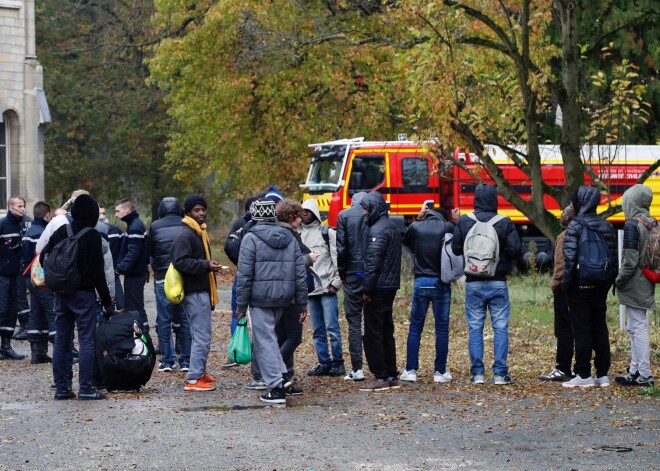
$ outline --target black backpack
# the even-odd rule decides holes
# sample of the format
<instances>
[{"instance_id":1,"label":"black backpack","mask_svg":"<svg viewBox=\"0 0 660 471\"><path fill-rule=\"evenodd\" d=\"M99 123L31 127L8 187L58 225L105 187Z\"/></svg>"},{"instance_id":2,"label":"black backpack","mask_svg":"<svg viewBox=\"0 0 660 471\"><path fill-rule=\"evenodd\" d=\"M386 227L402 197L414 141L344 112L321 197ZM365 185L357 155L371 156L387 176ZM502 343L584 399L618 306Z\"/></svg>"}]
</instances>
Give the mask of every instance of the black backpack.
<instances>
[{"instance_id":1,"label":"black backpack","mask_svg":"<svg viewBox=\"0 0 660 471\"><path fill-rule=\"evenodd\" d=\"M600 232L589 228L588 223L581 218L575 218L582 227L578 248L577 277L580 283L595 284L600 284L605 283L611 280L611 276L612 262L608 246Z\"/></svg>"},{"instance_id":2,"label":"black backpack","mask_svg":"<svg viewBox=\"0 0 660 471\"><path fill-rule=\"evenodd\" d=\"M71 224L66 224L66 229L68 237L57 243L45 258L43 266L46 286L52 291L57 293L70 294L77 290L80 285L80 274L78 270L78 241L83 235L92 230L92 228L87 227L74 235Z\"/></svg>"}]
</instances>

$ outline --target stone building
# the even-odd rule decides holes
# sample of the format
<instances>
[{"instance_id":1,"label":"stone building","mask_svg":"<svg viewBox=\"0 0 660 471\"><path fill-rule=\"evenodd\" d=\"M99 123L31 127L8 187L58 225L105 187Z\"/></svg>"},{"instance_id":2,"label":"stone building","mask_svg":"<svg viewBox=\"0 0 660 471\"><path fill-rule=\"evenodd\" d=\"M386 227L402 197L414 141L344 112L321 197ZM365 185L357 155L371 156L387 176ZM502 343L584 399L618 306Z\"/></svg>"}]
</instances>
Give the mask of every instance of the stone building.
<instances>
[{"instance_id":1,"label":"stone building","mask_svg":"<svg viewBox=\"0 0 660 471\"><path fill-rule=\"evenodd\" d=\"M29 214L34 203L44 198L44 133L43 124L51 121L50 115L43 87L42 68L37 60L35 38L35 0L0 0L0 211L5 212L7 207L7 198L12 195L20 195L26 199Z\"/></svg>"}]
</instances>

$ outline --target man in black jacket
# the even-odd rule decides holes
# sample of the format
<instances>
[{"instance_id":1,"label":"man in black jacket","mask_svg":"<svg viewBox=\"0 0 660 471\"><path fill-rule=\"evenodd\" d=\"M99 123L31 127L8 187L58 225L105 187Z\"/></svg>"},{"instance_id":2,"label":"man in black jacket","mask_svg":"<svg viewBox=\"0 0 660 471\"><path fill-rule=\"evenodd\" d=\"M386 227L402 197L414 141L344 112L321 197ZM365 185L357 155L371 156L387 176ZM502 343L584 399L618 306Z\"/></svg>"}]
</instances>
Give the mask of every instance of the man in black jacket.
<instances>
[{"instance_id":1,"label":"man in black jacket","mask_svg":"<svg viewBox=\"0 0 660 471\"><path fill-rule=\"evenodd\" d=\"M446 233L454 233L455 226L437 212L423 208L418 217L418 221L411 224L406 231L403 242L414 254L414 266L413 271L415 279L412 297L412 304L407 345L406 366L400 377L402 381L416 381L419 364L419 346L429 304L432 304L435 323L435 346L436 354L434 366L434 382L439 383L449 382L453 378L446 368L449 337L449 320L451 297L451 285L441 282L441 258Z\"/></svg>"},{"instance_id":2,"label":"man in black jacket","mask_svg":"<svg viewBox=\"0 0 660 471\"><path fill-rule=\"evenodd\" d=\"M8 210L7 215L0 220L0 360L21 360L25 357L16 353L11 346L11 341L17 321L18 308L17 293L17 279L20 274L21 262L21 221L24 214L24 203L22 197L14 196L9 199L7 204Z\"/></svg>"},{"instance_id":3,"label":"man in black jacket","mask_svg":"<svg viewBox=\"0 0 660 471\"><path fill-rule=\"evenodd\" d=\"M150 227L147 242L154 279L154 290L156 299L157 315L156 320L161 360L157 371L166 372L171 371L177 361L176 354L172 337L174 328L177 332L177 339L181 349L178 361L181 371L188 371L190 359L190 327L186 316L182 316L180 305L170 303L165 294L164 286L166 273L171 261L170 255L172 245L182 228L182 211L178 200L173 197L166 197L161 200L158 210L159 219L153 222Z\"/></svg>"},{"instance_id":4,"label":"man in black jacket","mask_svg":"<svg viewBox=\"0 0 660 471\"><path fill-rule=\"evenodd\" d=\"M401 252L401 232L395 223L389 218L387 204L379 192L371 192L360 203L369 230L365 254L365 272L363 288L364 316L364 350L369 368L375 378L360 389L362 391L379 391L400 388L396 364L396 345L394 335L393 304L396 293L400 286Z\"/></svg>"},{"instance_id":5,"label":"man in black jacket","mask_svg":"<svg viewBox=\"0 0 660 471\"><path fill-rule=\"evenodd\" d=\"M72 375L70 353L73 346L73 328L77 325L80 358L79 365L79 400L105 399L105 394L93 391L92 386L95 341L94 336L97 319L96 291L98 293L105 311L110 313L113 304L105 276L101 234L94 229L97 223L99 214L98 204L90 195L83 194L76 197L71 209L72 221L70 225L74 235L89 227L89 230L78 239L77 266L81 281L77 289L71 294L56 293L54 304L56 332L53 359L53 374L57 391L55 395L56 400L70 399L75 397L69 382ZM68 225L64 224L53 233L41 254L41 263L59 242L68 237Z\"/></svg>"},{"instance_id":6,"label":"man in black jacket","mask_svg":"<svg viewBox=\"0 0 660 471\"><path fill-rule=\"evenodd\" d=\"M597 385L604 387L609 386L608 372L610 365L610 354L609 335L606 319L606 300L608 291L614 281L617 271L617 252L616 235L611 223L596 215L596 210L600 200L600 193L595 187L581 186L571 194L571 204L576 215L567 227L563 247L565 269L561 285L562 290L566 292L575 343L575 378L563 383L563 387L590 387ZM580 240L585 224L591 230L599 233L607 245L611 264L609 268L608 279L600 283L585 283L580 281L578 275L578 261L580 253ZM596 379L591 376L591 351L595 352L594 364L596 371Z\"/></svg>"},{"instance_id":7,"label":"man in black jacket","mask_svg":"<svg viewBox=\"0 0 660 471\"><path fill-rule=\"evenodd\" d=\"M368 193L358 192L352 196L351 207L340 212L337 221L336 243L337 253L337 267L344 291L344 308L348 326L348 340L352 369L343 379L350 381L364 381L362 350L362 311L363 307L362 294L364 275L364 254L368 230L360 203Z\"/></svg>"},{"instance_id":8,"label":"man in black jacket","mask_svg":"<svg viewBox=\"0 0 660 471\"><path fill-rule=\"evenodd\" d=\"M139 312L142 324L141 328L145 333L149 333L149 324L147 315L144 305L144 287L148 277L148 252L146 242L147 231L143 222L139 219L139 215L131 201L123 198L115 203L115 215L127 224L126 235L123 239L119 256L115 269L116 274L125 276L123 288L125 299L125 308L130 311L135 311Z\"/></svg>"},{"instance_id":9,"label":"man in black jacket","mask_svg":"<svg viewBox=\"0 0 660 471\"><path fill-rule=\"evenodd\" d=\"M477 277L466 273L466 294L465 305L469 334L468 346L471 363L471 385L485 383L483 356L484 345L483 340L483 331L487 310L490 311L491 322L494 333L494 344L493 383L499 385L511 384L513 380L508 373L507 359L508 355L508 326L510 315L509 295L506 277L513 269L521 248L521 242L511 218L505 217L493 224L499 243L499 259L493 276L489 278ZM498 203L496 187L492 185L480 184L475 188L474 207L474 217L481 222L487 222L497 216ZM464 243L470 230L476 223L469 215L462 215L457 222L452 243L452 249L456 255L464 255Z\"/></svg>"}]
</instances>

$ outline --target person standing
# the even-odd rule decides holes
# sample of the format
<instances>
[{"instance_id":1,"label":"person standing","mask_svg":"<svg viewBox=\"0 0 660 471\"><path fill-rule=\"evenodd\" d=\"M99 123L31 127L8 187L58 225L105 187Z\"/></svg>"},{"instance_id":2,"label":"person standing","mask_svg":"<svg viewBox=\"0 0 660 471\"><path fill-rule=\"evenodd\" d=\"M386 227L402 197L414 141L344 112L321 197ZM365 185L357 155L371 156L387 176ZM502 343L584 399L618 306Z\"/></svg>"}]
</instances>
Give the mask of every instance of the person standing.
<instances>
[{"instance_id":1,"label":"person standing","mask_svg":"<svg viewBox=\"0 0 660 471\"><path fill-rule=\"evenodd\" d=\"M309 302L310 314L313 332L313 341L319 363L314 369L308 372L308 376L342 376L346 374L343 359L341 333L339 326L338 298L337 293L342 285L337 269L336 242L336 231L322 225L320 214L316 200L312 198L302 203L303 212L301 238L304 245L314 252L318 252L319 256L312 268L319 277L321 282L318 287L309 293ZM330 339L331 350L328 349L328 335Z\"/></svg>"},{"instance_id":2,"label":"person standing","mask_svg":"<svg viewBox=\"0 0 660 471\"><path fill-rule=\"evenodd\" d=\"M186 198L184 205L183 227L172 244L170 257L172 264L182 274L185 294L181 307L190 327L191 341L190 362L184 385L185 391L211 391L216 389L215 379L206 373L208 357L210 350L212 333L211 324L211 315L218 301L215 273L221 269L221 265L212 259L211 248L206 226L207 203L203 196L195 193Z\"/></svg>"},{"instance_id":3,"label":"person standing","mask_svg":"<svg viewBox=\"0 0 660 471\"><path fill-rule=\"evenodd\" d=\"M250 308L255 356L263 379L270 391L261 396L261 400L267 403L286 404L286 389L292 387L292 381L287 376L288 371L281 354L275 329L285 310L293 307L297 312L300 322L306 317L307 291L305 266L299 245L290 228L278 226L275 221L276 217L275 202L261 197L251 205L252 219L258 222L242 240L238 264L237 287L237 315L240 320Z\"/></svg>"},{"instance_id":4,"label":"person standing","mask_svg":"<svg viewBox=\"0 0 660 471\"><path fill-rule=\"evenodd\" d=\"M30 308L27 295L28 293L28 285L21 272L17 278L17 316L19 325L19 329L14 332L13 339L18 340L28 340L27 330L29 322ZM18 211L23 213L20 224L21 230L21 239L25 237L33 221L26 213L26 202L24 198L19 197L19 201L17 201L15 206Z\"/></svg>"},{"instance_id":5,"label":"person standing","mask_svg":"<svg viewBox=\"0 0 660 471\"><path fill-rule=\"evenodd\" d=\"M561 385L569 388L578 387L609 386L610 349L608 328L606 323L607 295L617 273L617 256L616 237L612 224L595 214L600 200L600 193L595 187L581 186L571 194L571 204L576 215L567 227L563 247L565 269L561 287L567 294L571 322L575 343L575 377ZM609 265L603 273L604 279L600 282L581 279L578 265L581 249L581 237L586 228L600 237L606 245L606 250L609 254ZM596 378L592 377L591 370L592 351L595 353L594 364L596 371Z\"/></svg>"},{"instance_id":6,"label":"person standing","mask_svg":"<svg viewBox=\"0 0 660 471\"><path fill-rule=\"evenodd\" d=\"M26 356L17 354L10 345L15 330L18 314L18 295L17 280L21 272L21 221L25 212L24 199L18 196L13 196L8 199L7 206L8 210L7 215L0 220L0 360L22 360Z\"/></svg>"},{"instance_id":7,"label":"person standing","mask_svg":"<svg viewBox=\"0 0 660 471\"><path fill-rule=\"evenodd\" d=\"M363 287L364 319L364 350L369 368L374 376L373 380L360 387L360 391L377 391L400 388L396 363L396 345L394 336L393 303L400 284L401 254L402 254L401 233L396 224L389 218L387 204L379 192L373 192L365 196L360 203L368 228L367 244L365 248L365 271Z\"/></svg>"},{"instance_id":8,"label":"person standing","mask_svg":"<svg viewBox=\"0 0 660 471\"><path fill-rule=\"evenodd\" d=\"M487 311L489 311L494 335L494 362L492 367L494 384L499 385L511 384L513 380L509 374L507 361L509 336L508 327L510 316L510 304L506 276L512 272L521 249L521 242L511 218L497 215L498 206L497 191L494 185L480 184L475 188L474 213L462 215L457 222L452 243L452 250L457 255L465 255L464 244L470 230L477 222L488 222L497 217L493 224L499 244L499 257L493 277L485 278L466 274L466 292L465 307L469 333L468 346L471 365L471 385L481 384L485 382L483 355L484 347L483 332Z\"/></svg>"},{"instance_id":9,"label":"person standing","mask_svg":"<svg viewBox=\"0 0 660 471\"><path fill-rule=\"evenodd\" d=\"M411 224L406 231L403 242L414 254L414 262L413 273L415 277L412 298L412 305L407 343L406 365L400 377L402 381L416 381L419 364L419 346L429 304L432 304L435 323L435 345L434 382L439 383L449 382L453 379L446 367L448 353L449 333L449 322L451 298L451 285L441 282L441 259L446 234L453 234L455 225L447 221L440 214L425 207L420 212L416 221Z\"/></svg>"},{"instance_id":10,"label":"person standing","mask_svg":"<svg viewBox=\"0 0 660 471\"><path fill-rule=\"evenodd\" d=\"M351 370L343 379L349 381L364 381L362 339L362 314L363 306L362 297L364 274L364 255L368 230L360 203L367 194L366 192L358 192L353 195L350 208L344 210L339 213L337 221L336 243L337 253L337 267L339 276L342 282L344 294L344 309L348 327L348 334L349 352L351 360Z\"/></svg>"},{"instance_id":11,"label":"person standing","mask_svg":"<svg viewBox=\"0 0 660 471\"><path fill-rule=\"evenodd\" d=\"M141 328L145 333L149 333L149 323L144 304L144 287L148 279L148 252L146 242L147 231L145 225L140 219L133 203L127 199L121 199L115 203L115 215L127 224L126 236L122 240L121 248L115 269L116 274L124 276L123 292L125 299L125 308L130 311L135 311L139 313L142 324Z\"/></svg>"},{"instance_id":12,"label":"person standing","mask_svg":"<svg viewBox=\"0 0 660 471\"><path fill-rule=\"evenodd\" d=\"M94 229L98 221L99 209L97 202L88 194L82 194L76 197L71 207L71 230L75 236L85 229L86 233L79 236L76 265L80 278L80 284L71 294L55 293L54 308L56 332L53 356L53 373L56 387L55 400L71 399L75 397L70 385L72 374L71 351L73 347L74 327L77 327L80 357L79 364L79 387L78 400L91 400L106 399L105 394L93 390L94 351L95 347L94 337L97 320L97 306L96 295L98 291L104 311L109 314L113 308L113 303L106 279L101 234ZM68 224L62 224L50 237L40 257L42 264L56 245L68 237Z\"/></svg>"},{"instance_id":13,"label":"person standing","mask_svg":"<svg viewBox=\"0 0 660 471\"><path fill-rule=\"evenodd\" d=\"M107 240L113 261L113 269L116 270L116 266L118 262L124 233L118 226L111 223L106 216L106 212L104 207L100 207L100 216L99 220L107 225L108 229L107 234ZM116 308L120 310L124 309L125 304L124 299L123 289L119 275L114 271L115 281L115 297Z\"/></svg>"},{"instance_id":14,"label":"person standing","mask_svg":"<svg viewBox=\"0 0 660 471\"><path fill-rule=\"evenodd\" d=\"M621 305L625 306L628 316L627 329L631 342L631 362L626 374L616 377L614 381L624 386L654 386L650 362L649 311L658 309L655 302L655 285L644 276L641 269L646 260L651 225L656 221L650 216L650 207L653 197L652 188L639 184L633 186L623 193L622 205L626 221L624 228L623 246L621 264L616 282L618 300Z\"/></svg>"},{"instance_id":15,"label":"person standing","mask_svg":"<svg viewBox=\"0 0 660 471\"><path fill-rule=\"evenodd\" d=\"M190 360L190 327L186 316L181 316L181 305L170 303L165 294L165 276L171 262L170 256L172 245L182 228L182 211L178 200L172 196L161 199L158 210L159 219L153 222L150 227L148 237L148 248L152 270L154 274L154 288L157 312L157 329L161 359L157 371L166 372L171 371L177 361L173 338L173 330L175 321L179 323L178 336L181 350L178 362L181 371L188 371Z\"/></svg>"},{"instance_id":16,"label":"person standing","mask_svg":"<svg viewBox=\"0 0 660 471\"><path fill-rule=\"evenodd\" d=\"M550 285L554 300L554 334L557 341L556 352L556 364L552 371L538 377L544 381L567 381L573 377L572 368L572 362L574 350L574 342L566 293L561 290L561 283L565 268L563 256L563 247L566 229L558 235L555 243L553 273ZM571 204L564 209L560 221L565 229L574 216L573 209Z\"/></svg>"}]
</instances>

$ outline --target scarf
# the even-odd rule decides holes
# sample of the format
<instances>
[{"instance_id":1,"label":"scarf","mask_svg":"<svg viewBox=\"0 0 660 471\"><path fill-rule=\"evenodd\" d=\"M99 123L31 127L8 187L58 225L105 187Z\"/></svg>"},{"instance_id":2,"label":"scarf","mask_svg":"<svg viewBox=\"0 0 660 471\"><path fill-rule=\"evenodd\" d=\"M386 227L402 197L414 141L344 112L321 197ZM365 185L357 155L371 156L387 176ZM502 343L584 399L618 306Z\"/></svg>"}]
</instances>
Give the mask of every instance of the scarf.
<instances>
[{"instance_id":1,"label":"scarf","mask_svg":"<svg viewBox=\"0 0 660 471\"><path fill-rule=\"evenodd\" d=\"M182 222L193 229L202 239L202 240L206 255L206 260L211 260L210 248L210 244L206 230L207 226L205 223L200 225L192 218L188 216L184 216ZM209 274L210 290L211 305L214 306L218 304L217 287L215 274L212 270Z\"/></svg>"}]
</instances>

